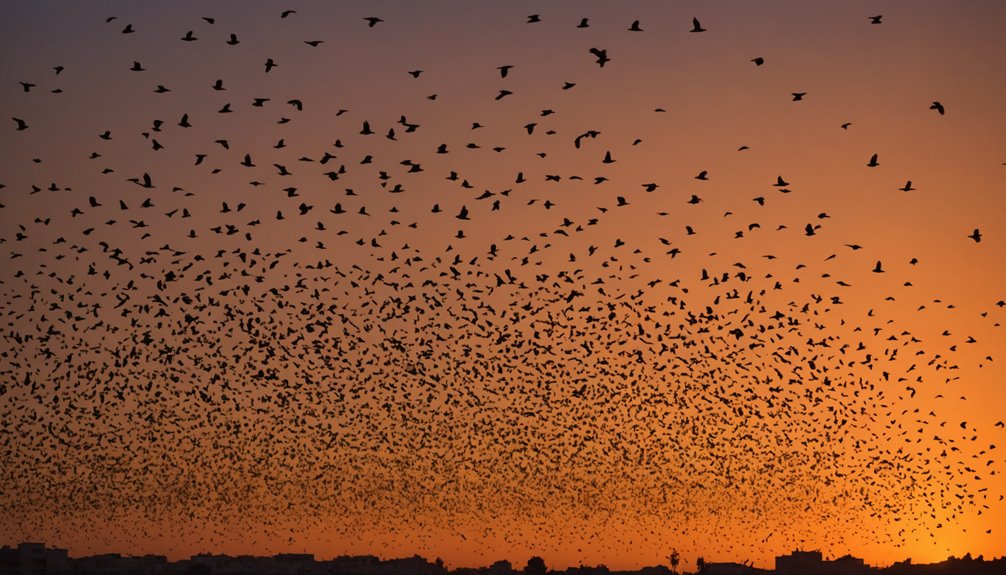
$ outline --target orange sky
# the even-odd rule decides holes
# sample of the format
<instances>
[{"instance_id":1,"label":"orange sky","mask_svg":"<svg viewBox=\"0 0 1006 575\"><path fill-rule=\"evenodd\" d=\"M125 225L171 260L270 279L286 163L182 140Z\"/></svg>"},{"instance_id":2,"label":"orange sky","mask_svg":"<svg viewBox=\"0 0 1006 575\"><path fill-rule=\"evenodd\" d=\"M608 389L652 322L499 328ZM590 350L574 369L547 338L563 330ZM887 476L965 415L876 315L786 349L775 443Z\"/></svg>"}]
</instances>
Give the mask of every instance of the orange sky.
<instances>
[{"instance_id":1,"label":"orange sky","mask_svg":"<svg viewBox=\"0 0 1006 575\"><path fill-rule=\"evenodd\" d=\"M7 123L0 142L0 462L0 541L43 540L79 555L109 550L186 557L196 552L421 555L461 567L542 555L549 566L603 563L614 569L666 562L673 549L690 568L697 557L771 566L773 557L799 547L864 557L871 564L1004 554L1006 480L1002 480L1004 315L1006 115L1003 109L1006 10L996 2L800 2L464 3L174 3L168 7L47 1L9 7L0 25L0 107ZM607 51L602 68L591 48Z\"/></svg>"}]
</instances>

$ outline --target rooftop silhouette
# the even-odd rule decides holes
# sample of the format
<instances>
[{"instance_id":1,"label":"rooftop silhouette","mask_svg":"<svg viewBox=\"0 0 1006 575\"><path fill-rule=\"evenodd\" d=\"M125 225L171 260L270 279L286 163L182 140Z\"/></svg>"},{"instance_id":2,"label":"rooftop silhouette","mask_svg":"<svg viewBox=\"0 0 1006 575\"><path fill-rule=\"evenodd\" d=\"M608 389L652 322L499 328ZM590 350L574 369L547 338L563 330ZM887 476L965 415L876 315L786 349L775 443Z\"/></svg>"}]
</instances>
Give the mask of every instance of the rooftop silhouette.
<instances>
[{"instance_id":1,"label":"rooftop silhouette","mask_svg":"<svg viewBox=\"0 0 1006 575\"><path fill-rule=\"evenodd\" d=\"M656 565L629 571L615 571L603 566L580 566L559 570L549 569L542 558L533 555L523 568L516 568L508 560L501 560L484 567L457 567L450 570L441 559L430 561L418 555L406 558L382 559L372 555L344 556L321 560L308 553L285 553L268 556L197 554L187 559L172 561L161 555L132 556L112 553L70 558L68 550L48 547L44 543L27 542L0 548L0 575L518 575L873 575L1000 575L1006 571L1006 558L986 560L982 557L949 558L943 562L931 564L915 564L908 560L881 568L868 566L862 559L848 555L829 560L819 551L796 551L776 558L774 570L754 567L746 562L708 562L699 557L693 570L680 566L675 552L670 558L672 566Z\"/></svg>"}]
</instances>

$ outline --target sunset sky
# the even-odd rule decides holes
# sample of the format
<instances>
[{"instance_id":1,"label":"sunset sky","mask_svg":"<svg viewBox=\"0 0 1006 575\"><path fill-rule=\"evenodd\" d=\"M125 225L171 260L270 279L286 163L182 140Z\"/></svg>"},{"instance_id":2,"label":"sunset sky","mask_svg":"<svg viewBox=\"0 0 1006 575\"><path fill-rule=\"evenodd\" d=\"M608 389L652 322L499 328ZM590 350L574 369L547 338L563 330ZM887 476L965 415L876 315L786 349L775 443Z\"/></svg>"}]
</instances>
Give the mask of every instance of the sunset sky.
<instances>
[{"instance_id":1,"label":"sunset sky","mask_svg":"<svg viewBox=\"0 0 1006 575\"><path fill-rule=\"evenodd\" d=\"M542 556L550 567L603 564L620 569L664 563L675 549L688 569L700 558L772 566L773 557L800 548L862 557L871 565L1006 553L1006 387L1006 40L1006 3L990 1L598 1L82 2L43 0L6 4L0 23L0 510L0 544L36 540L84 554L308 553L441 557L452 568Z\"/></svg>"}]
</instances>

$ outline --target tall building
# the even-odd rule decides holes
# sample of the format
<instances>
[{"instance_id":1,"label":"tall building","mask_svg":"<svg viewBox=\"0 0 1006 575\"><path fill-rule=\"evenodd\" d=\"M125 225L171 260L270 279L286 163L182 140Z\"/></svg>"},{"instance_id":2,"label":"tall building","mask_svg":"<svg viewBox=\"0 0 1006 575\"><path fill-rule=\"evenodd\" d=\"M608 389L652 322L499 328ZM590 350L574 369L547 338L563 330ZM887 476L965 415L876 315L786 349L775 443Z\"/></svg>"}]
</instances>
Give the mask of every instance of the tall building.
<instances>
[{"instance_id":1,"label":"tall building","mask_svg":"<svg viewBox=\"0 0 1006 575\"><path fill-rule=\"evenodd\" d=\"M825 561L820 551L794 551L789 555L776 557L775 568L776 575L866 575L867 568L863 560L848 555L835 560Z\"/></svg>"},{"instance_id":2,"label":"tall building","mask_svg":"<svg viewBox=\"0 0 1006 575\"><path fill-rule=\"evenodd\" d=\"M57 575L67 572L70 566L67 549L47 549L43 543L21 543L15 548L6 547L0 548L0 575Z\"/></svg>"}]
</instances>

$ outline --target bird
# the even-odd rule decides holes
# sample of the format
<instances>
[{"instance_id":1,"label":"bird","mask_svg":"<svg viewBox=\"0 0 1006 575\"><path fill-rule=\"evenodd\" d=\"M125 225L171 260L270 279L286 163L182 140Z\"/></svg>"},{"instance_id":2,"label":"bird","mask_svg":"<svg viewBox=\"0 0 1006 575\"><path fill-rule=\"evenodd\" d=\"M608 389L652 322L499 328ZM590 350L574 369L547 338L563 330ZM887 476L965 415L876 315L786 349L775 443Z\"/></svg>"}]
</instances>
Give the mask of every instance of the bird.
<instances>
[{"instance_id":1,"label":"bird","mask_svg":"<svg viewBox=\"0 0 1006 575\"><path fill-rule=\"evenodd\" d=\"M582 18L577 26L577 28L588 28L589 26L589 19L587 18Z\"/></svg>"},{"instance_id":2,"label":"bird","mask_svg":"<svg viewBox=\"0 0 1006 575\"><path fill-rule=\"evenodd\" d=\"M386 22L379 17L371 16L369 17L365 17L364 20L367 21L369 28L373 28L379 23Z\"/></svg>"},{"instance_id":3,"label":"bird","mask_svg":"<svg viewBox=\"0 0 1006 575\"><path fill-rule=\"evenodd\" d=\"M497 67L500 73L500 77L503 78L507 78L509 71L515 66L511 65L504 65Z\"/></svg>"},{"instance_id":4,"label":"bird","mask_svg":"<svg viewBox=\"0 0 1006 575\"><path fill-rule=\"evenodd\" d=\"M883 270L881 261L877 261L875 266L872 271L874 273L884 273L885 270Z\"/></svg>"},{"instance_id":5,"label":"bird","mask_svg":"<svg viewBox=\"0 0 1006 575\"><path fill-rule=\"evenodd\" d=\"M532 14L527 17L526 23L537 23L541 21L540 16L539 14Z\"/></svg>"},{"instance_id":6,"label":"bird","mask_svg":"<svg viewBox=\"0 0 1006 575\"><path fill-rule=\"evenodd\" d=\"M972 233L967 237L971 239L976 243L980 243L982 239L982 235L979 229L975 228Z\"/></svg>"},{"instance_id":7,"label":"bird","mask_svg":"<svg viewBox=\"0 0 1006 575\"><path fill-rule=\"evenodd\" d=\"M640 27L640 21L638 20L634 20L628 29L630 31L639 32L643 31Z\"/></svg>"},{"instance_id":8,"label":"bird","mask_svg":"<svg viewBox=\"0 0 1006 575\"><path fill-rule=\"evenodd\" d=\"M240 43L236 34L232 33L229 35L229 39L225 42L229 45L236 45Z\"/></svg>"},{"instance_id":9,"label":"bird","mask_svg":"<svg viewBox=\"0 0 1006 575\"><path fill-rule=\"evenodd\" d=\"M938 101L933 101L929 109L938 111L939 115L945 115L945 109L943 105Z\"/></svg>"},{"instance_id":10,"label":"bird","mask_svg":"<svg viewBox=\"0 0 1006 575\"><path fill-rule=\"evenodd\" d=\"M692 22L692 28L689 32L696 33L700 32L704 32L707 30L701 27L700 21L697 18L693 17Z\"/></svg>"},{"instance_id":11,"label":"bird","mask_svg":"<svg viewBox=\"0 0 1006 575\"><path fill-rule=\"evenodd\" d=\"M878 160L878 154L874 153L871 157L869 161L866 165L869 167L876 167L879 165Z\"/></svg>"},{"instance_id":12,"label":"bird","mask_svg":"<svg viewBox=\"0 0 1006 575\"><path fill-rule=\"evenodd\" d=\"M607 55L607 50L603 49L594 48L590 48L589 51L592 54L597 58L596 62L599 66L599 67L603 68L606 63L610 61L610 59Z\"/></svg>"},{"instance_id":13,"label":"bird","mask_svg":"<svg viewBox=\"0 0 1006 575\"><path fill-rule=\"evenodd\" d=\"M752 59L751 58L751 62L755 63L756 66L761 66L763 65L765 61L763 57L756 57Z\"/></svg>"},{"instance_id":14,"label":"bird","mask_svg":"<svg viewBox=\"0 0 1006 575\"><path fill-rule=\"evenodd\" d=\"M867 18L869 19L871 24L881 24L882 15L877 15L875 16L871 16Z\"/></svg>"},{"instance_id":15,"label":"bird","mask_svg":"<svg viewBox=\"0 0 1006 575\"><path fill-rule=\"evenodd\" d=\"M189 42L197 40L198 39L194 36L194 32L190 29L180 40Z\"/></svg>"},{"instance_id":16,"label":"bird","mask_svg":"<svg viewBox=\"0 0 1006 575\"><path fill-rule=\"evenodd\" d=\"M12 117L12 119L16 124L16 131L22 131L28 129L28 125L25 121L21 119L16 117Z\"/></svg>"},{"instance_id":17,"label":"bird","mask_svg":"<svg viewBox=\"0 0 1006 575\"><path fill-rule=\"evenodd\" d=\"M802 101L804 97L806 94L806 92L793 92L795 93L791 93L792 97L792 101Z\"/></svg>"},{"instance_id":18,"label":"bird","mask_svg":"<svg viewBox=\"0 0 1006 575\"><path fill-rule=\"evenodd\" d=\"M911 180L907 180L903 187L899 188L899 190L906 192L913 191L917 188L912 188L912 182Z\"/></svg>"}]
</instances>

